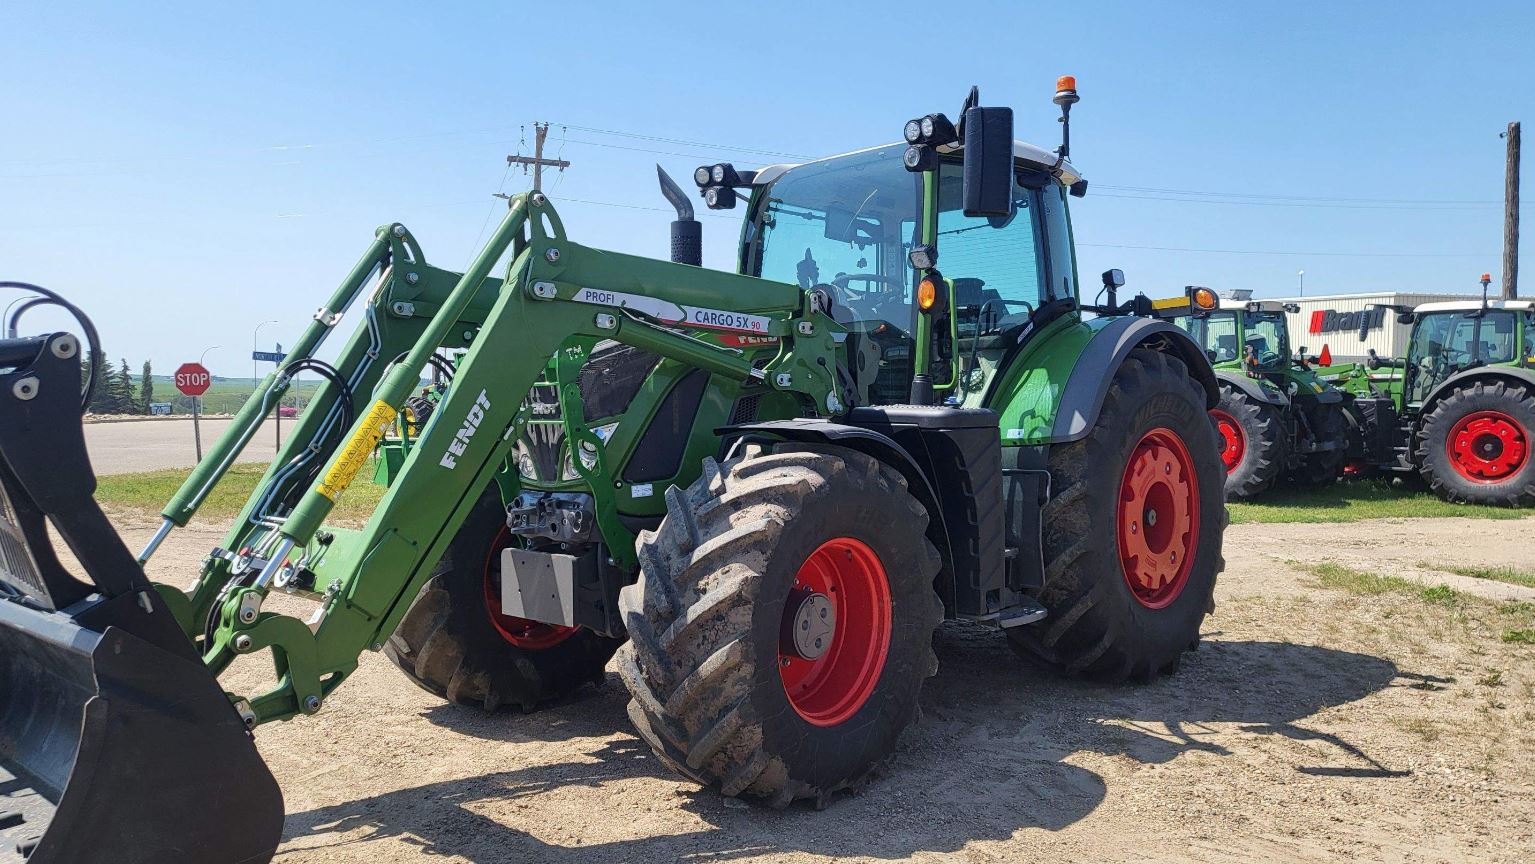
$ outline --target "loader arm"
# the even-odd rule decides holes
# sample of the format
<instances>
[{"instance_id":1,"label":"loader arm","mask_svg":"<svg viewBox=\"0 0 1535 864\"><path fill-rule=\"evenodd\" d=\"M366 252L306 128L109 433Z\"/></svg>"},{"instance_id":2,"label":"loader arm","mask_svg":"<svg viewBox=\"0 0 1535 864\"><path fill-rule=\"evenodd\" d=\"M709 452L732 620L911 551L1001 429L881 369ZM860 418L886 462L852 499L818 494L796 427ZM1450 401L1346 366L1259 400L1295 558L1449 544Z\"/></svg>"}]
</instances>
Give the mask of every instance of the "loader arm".
<instances>
[{"instance_id":1,"label":"loader arm","mask_svg":"<svg viewBox=\"0 0 1535 864\"><path fill-rule=\"evenodd\" d=\"M353 669L362 650L383 646L483 490L494 481L515 494L517 473L501 470L526 421L523 399L558 351L576 351L602 338L618 341L710 372L800 395L806 416L824 416L844 411L835 373L842 328L818 309L812 295L795 286L578 246L568 240L553 206L538 193L516 197L491 239L462 276L428 267L404 228L387 226L279 371L271 375L164 511L165 524L140 559L146 559L172 527L185 524L277 397L375 271L379 282L364 306L364 321L220 547L209 557L196 584L187 593L157 585L216 675L241 655L271 648L279 684L264 694L231 696L248 725L314 712ZM325 526L325 519L420 383L423 371L439 349L466 348L445 393L411 445L398 474L360 532ZM597 464L580 468L598 501L598 520L619 565L633 563L633 548L610 538L633 538L600 504L609 488L599 440L574 412L566 412L569 439L596 445ZM274 587L296 584L318 607L308 622L262 609ZM777 339L776 353L753 355L697 337L695 328L746 332ZM510 261L499 283L489 274L510 253ZM735 308L719 309L720 298L731 298ZM343 435L337 418L352 419ZM426 290L451 282L445 293ZM321 471L316 452L328 454Z\"/></svg>"}]
</instances>

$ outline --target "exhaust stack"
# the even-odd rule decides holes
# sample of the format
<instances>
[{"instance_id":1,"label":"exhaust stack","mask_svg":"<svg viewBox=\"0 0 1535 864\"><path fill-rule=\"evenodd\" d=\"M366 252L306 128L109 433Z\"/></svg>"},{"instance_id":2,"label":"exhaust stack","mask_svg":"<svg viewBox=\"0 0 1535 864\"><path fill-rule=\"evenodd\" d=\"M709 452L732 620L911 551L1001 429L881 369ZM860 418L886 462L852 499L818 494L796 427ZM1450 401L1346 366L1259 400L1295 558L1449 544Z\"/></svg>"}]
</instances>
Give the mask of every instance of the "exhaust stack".
<instances>
[{"instance_id":1,"label":"exhaust stack","mask_svg":"<svg viewBox=\"0 0 1535 864\"><path fill-rule=\"evenodd\" d=\"M677 212L677 219L671 223L671 239L670 258L672 262L698 266L702 265L701 223L695 219L692 204L679 186L658 163L656 168L662 193Z\"/></svg>"}]
</instances>

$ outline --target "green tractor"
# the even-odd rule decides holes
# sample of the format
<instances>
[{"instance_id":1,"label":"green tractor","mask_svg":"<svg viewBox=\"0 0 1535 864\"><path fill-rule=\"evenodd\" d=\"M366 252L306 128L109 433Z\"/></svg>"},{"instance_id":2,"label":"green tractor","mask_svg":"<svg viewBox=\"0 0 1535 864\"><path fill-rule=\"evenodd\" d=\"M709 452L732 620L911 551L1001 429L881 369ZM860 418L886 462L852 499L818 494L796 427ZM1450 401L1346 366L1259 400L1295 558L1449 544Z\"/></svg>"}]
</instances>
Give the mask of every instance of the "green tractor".
<instances>
[{"instance_id":1,"label":"green tractor","mask_svg":"<svg viewBox=\"0 0 1535 864\"><path fill-rule=\"evenodd\" d=\"M1246 296L1219 297L1213 290L1191 285L1182 296L1156 301L1157 314L1171 320L1203 348L1219 379L1220 401L1210 412L1218 430L1228 499L1247 499L1266 491L1282 479L1308 486L1328 485L1338 478L1347 449L1346 395L1319 376L1315 367L1331 359L1307 357L1305 347L1290 351L1286 313L1297 311L1293 305L1250 299Z\"/></svg>"},{"instance_id":2,"label":"green tractor","mask_svg":"<svg viewBox=\"0 0 1535 864\"><path fill-rule=\"evenodd\" d=\"M413 681L455 703L533 709L600 677L614 653L635 728L667 766L705 786L779 806L859 786L916 717L919 690L937 668L932 635L946 618L994 625L1020 653L1064 674L1143 681L1175 669L1211 609L1226 516L1214 428L1217 382L1202 349L1140 297L1118 304L1119 277L1106 278L1107 305L1081 302L1067 201L1087 188L1068 156L1013 141L1011 109L982 107L973 89L956 124L936 113L906 123L904 141L798 165L700 167L694 178L711 209L744 208L738 274L701 269L692 209L678 192L670 263L579 246L542 192L512 196L506 217L463 274L434 267L402 224L383 225L350 274L164 510L164 524L135 561L104 526L79 434L79 343L66 333L0 343L0 478L9 497L0 620L0 765L35 788L19 830L33 834L32 864L87 860L104 848L126 861L265 861L281 831L281 799L246 730L318 712L369 649L385 652ZM141 567L175 528L187 524L299 370L323 380L276 459L190 588L148 583ZM384 495L363 529L335 526L326 517L387 436L396 440ZM271 656L277 683L261 694L220 693L215 676L252 654ZM40 524L51 519L85 562L89 585L59 569ZM360 324L332 364L313 355L352 306ZM308 620L268 607L274 591L310 606ZM1076 84L1062 78L1055 100L1067 120Z\"/></svg>"},{"instance_id":3,"label":"green tractor","mask_svg":"<svg viewBox=\"0 0 1535 864\"><path fill-rule=\"evenodd\" d=\"M1487 300L1438 302L1412 307L1380 307L1396 313L1400 322L1413 324L1405 358L1379 358L1372 350L1364 364L1336 369L1332 382L1352 395L1348 411L1350 438L1347 472L1353 474L1380 472L1420 476L1437 495L1448 501L1515 507L1535 506L1535 330L1535 300ZM1367 318L1359 337L1366 339Z\"/></svg>"}]
</instances>

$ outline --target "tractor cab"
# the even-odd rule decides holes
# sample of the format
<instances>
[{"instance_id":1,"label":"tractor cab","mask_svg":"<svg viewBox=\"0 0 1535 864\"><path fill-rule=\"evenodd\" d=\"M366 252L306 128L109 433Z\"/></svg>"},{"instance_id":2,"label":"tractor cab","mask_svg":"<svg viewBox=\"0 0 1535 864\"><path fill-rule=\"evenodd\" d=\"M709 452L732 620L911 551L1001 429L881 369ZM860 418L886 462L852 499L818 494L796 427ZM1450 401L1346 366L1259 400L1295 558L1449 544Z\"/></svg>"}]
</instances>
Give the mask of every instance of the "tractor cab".
<instances>
[{"instance_id":1,"label":"tractor cab","mask_svg":"<svg viewBox=\"0 0 1535 864\"><path fill-rule=\"evenodd\" d=\"M890 144L794 166L771 166L756 172L741 244L740 271L746 275L790 283L817 294L833 318L848 330L848 375L855 381L859 404L895 404L907 401L915 372L927 371L938 401L976 406L1019 333L1077 300L1066 197L1082 180L1071 164L1034 145L1014 141L1008 215L966 215L962 150L956 147L936 154L936 244L924 244L924 173L910 171L904 160L909 145ZM924 271L911 258L934 245L942 250L942 280L948 295L934 319L931 357L918 369L918 328L923 316L916 299Z\"/></svg>"},{"instance_id":2,"label":"tractor cab","mask_svg":"<svg viewBox=\"0 0 1535 864\"><path fill-rule=\"evenodd\" d=\"M1289 342L1286 312L1294 311L1293 305L1270 300L1250 300L1250 291L1234 291L1223 297L1205 298L1203 307L1193 299L1198 292L1215 293L1206 288L1190 287L1184 296L1157 303L1158 312L1188 333L1202 347L1215 368L1239 369L1251 375L1287 373L1294 360Z\"/></svg>"},{"instance_id":3,"label":"tractor cab","mask_svg":"<svg viewBox=\"0 0 1535 864\"><path fill-rule=\"evenodd\" d=\"M1489 301L1486 306L1475 302L1450 302L1423 304L1412 313L1414 323L1403 373L1403 398L1406 405L1421 405L1449 378L1464 371L1484 366L1535 366L1535 301L1516 300L1512 301Z\"/></svg>"}]
</instances>

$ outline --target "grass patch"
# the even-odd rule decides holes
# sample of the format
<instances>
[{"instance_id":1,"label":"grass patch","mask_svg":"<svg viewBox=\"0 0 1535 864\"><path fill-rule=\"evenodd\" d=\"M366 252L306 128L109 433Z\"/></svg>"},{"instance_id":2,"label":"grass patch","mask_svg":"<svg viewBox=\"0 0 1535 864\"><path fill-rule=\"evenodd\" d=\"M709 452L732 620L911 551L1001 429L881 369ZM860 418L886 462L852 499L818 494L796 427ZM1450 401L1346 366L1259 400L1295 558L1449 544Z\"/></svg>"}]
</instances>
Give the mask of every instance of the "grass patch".
<instances>
[{"instance_id":1,"label":"grass patch","mask_svg":"<svg viewBox=\"0 0 1535 864\"><path fill-rule=\"evenodd\" d=\"M98 479L97 499L105 505L157 514L172 497L190 473L190 469L182 468L103 476ZM198 512L199 517L232 518L242 509L266 470L267 465L259 463L241 463L232 467L214 488ZM371 460L343 496L333 512L333 518L341 521L358 522L366 520L382 496L385 489L369 481L373 467Z\"/></svg>"},{"instance_id":2,"label":"grass patch","mask_svg":"<svg viewBox=\"0 0 1535 864\"><path fill-rule=\"evenodd\" d=\"M1372 479L1337 483L1321 489L1278 488L1251 502L1232 502L1227 505L1232 523L1337 523L1379 518L1465 517L1501 520L1525 518L1529 511L1446 502L1411 483L1394 484L1386 480Z\"/></svg>"},{"instance_id":3,"label":"grass patch","mask_svg":"<svg viewBox=\"0 0 1535 864\"><path fill-rule=\"evenodd\" d=\"M1396 576L1376 574L1331 562L1313 563L1289 561L1288 565L1314 575L1322 587L1365 596L1395 595L1414 599L1428 606L1445 607L1445 612L1489 637L1497 634L1503 643L1535 645L1535 602L1510 602L1498 603L1463 593L1444 585L1426 585ZM1498 686L1503 681L1500 673L1478 682L1488 686ZM1383 617L1393 618L1392 610L1388 608L1382 612Z\"/></svg>"},{"instance_id":4,"label":"grass patch","mask_svg":"<svg viewBox=\"0 0 1535 864\"><path fill-rule=\"evenodd\" d=\"M1308 571L1317 578L1323 587L1347 591L1351 593L1367 595L1380 595L1390 593L1410 594L1427 603L1445 606L1459 606L1467 599L1466 595L1446 585L1425 586L1421 583L1399 577L1372 573L1329 562L1314 564L1291 562L1295 566Z\"/></svg>"},{"instance_id":5,"label":"grass patch","mask_svg":"<svg viewBox=\"0 0 1535 864\"><path fill-rule=\"evenodd\" d=\"M1485 567L1434 564L1425 562L1419 564L1426 569L1440 570L1462 576L1535 588L1535 573L1509 566Z\"/></svg>"}]
</instances>

